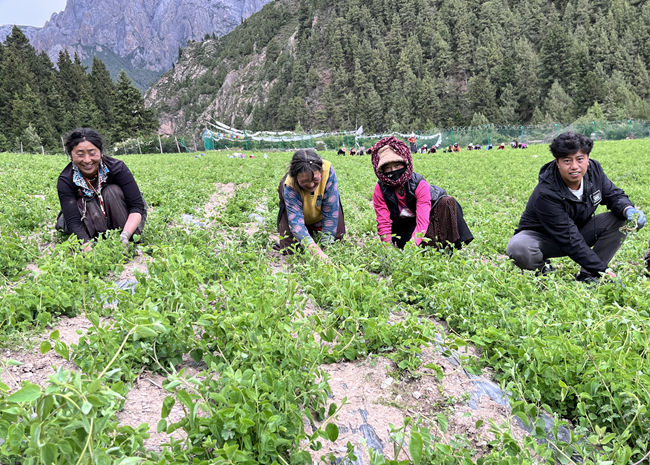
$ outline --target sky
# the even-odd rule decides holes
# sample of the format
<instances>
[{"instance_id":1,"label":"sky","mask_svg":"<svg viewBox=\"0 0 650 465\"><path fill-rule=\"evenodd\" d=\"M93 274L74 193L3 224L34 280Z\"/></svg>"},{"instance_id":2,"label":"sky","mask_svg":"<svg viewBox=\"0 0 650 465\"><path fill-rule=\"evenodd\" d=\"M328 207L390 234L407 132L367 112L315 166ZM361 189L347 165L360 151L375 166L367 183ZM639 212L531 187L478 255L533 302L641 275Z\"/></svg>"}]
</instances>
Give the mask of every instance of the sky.
<instances>
[{"instance_id":1,"label":"sky","mask_svg":"<svg viewBox=\"0 0 650 465\"><path fill-rule=\"evenodd\" d=\"M0 25L12 24L42 27L54 12L59 12L65 10L66 0L0 0Z\"/></svg>"}]
</instances>

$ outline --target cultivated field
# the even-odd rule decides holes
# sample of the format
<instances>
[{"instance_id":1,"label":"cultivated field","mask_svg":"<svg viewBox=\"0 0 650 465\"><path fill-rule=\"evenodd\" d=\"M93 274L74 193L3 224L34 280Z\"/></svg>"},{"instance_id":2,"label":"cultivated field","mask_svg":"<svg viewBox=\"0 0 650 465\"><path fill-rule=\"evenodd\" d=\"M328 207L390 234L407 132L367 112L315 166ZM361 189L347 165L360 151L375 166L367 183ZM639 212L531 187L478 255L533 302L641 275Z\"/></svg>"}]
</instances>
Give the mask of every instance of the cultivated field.
<instances>
[{"instance_id":1,"label":"cultivated field","mask_svg":"<svg viewBox=\"0 0 650 465\"><path fill-rule=\"evenodd\" d=\"M228 158L226 153L121 156L132 170L150 208L143 242L125 256L116 233L86 253L52 229L59 207L55 189L57 176L68 160L63 156L0 154L0 463L199 464L310 463L344 458L355 464L437 463L635 463L650 450L649 286L641 258L647 246L650 227L630 234L611 264L622 282L588 286L573 281L579 267L569 259L555 259L556 271L543 277L517 271L505 256L505 249L537 179L538 167L552 158L546 145L527 148L415 156L415 170L459 200L476 240L452 256L409 246L403 251L385 247L377 240L371 198L375 180L369 156L349 158L324 151L337 173L348 232L345 240L326 249L334 264L325 266L310 256L283 256L274 251L277 187L292 153L256 153L254 158ZM650 141L596 142L592 156L646 214L650 213ZM550 445L536 441L548 436Z\"/></svg>"}]
</instances>

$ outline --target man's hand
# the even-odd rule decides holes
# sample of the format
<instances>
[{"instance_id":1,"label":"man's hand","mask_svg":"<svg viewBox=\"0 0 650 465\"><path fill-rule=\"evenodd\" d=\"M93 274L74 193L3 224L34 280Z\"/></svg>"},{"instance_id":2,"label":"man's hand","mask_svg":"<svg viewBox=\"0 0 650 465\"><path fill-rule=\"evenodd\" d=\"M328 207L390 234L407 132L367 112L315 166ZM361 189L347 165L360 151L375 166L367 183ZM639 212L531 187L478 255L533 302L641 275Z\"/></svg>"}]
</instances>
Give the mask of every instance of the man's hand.
<instances>
[{"instance_id":1,"label":"man's hand","mask_svg":"<svg viewBox=\"0 0 650 465\"><path fill-rule=\"evenodd\" d=\"M629 207L624 212L628 221L635 221L638 229L640 229L644 227L647 221L645 215L641 210L634 207ZM635 219L635 215L637 215L636 217Z\"/></svg>"},{"instance_id":2,"label":"man's hand","mask_svg":"<svg viewBox=\"0 0 650 465\"><path fill-rule=\"evenodd\" d=\"M130 236L127 231L122 231L120 235L120 241L128 253L129 249L130 244L129 242Z\"/></svg>"}]
</instances>

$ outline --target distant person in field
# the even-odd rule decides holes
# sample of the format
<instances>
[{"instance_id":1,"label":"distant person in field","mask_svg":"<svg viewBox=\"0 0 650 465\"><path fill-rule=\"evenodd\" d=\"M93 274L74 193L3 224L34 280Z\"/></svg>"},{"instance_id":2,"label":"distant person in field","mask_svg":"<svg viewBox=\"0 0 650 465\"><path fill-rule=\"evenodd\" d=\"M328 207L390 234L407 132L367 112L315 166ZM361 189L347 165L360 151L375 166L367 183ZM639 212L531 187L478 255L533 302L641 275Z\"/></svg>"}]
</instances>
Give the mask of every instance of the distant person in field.
<instances>
[{"instance_id":1,"label":"distant person in field","mask_svg":"<svg viewBox=\"0 0 650 465\"><path fill-rule=\"evenodd\" d=\"M109 230L121 230L120 239L127 247L134 234L142 234L147 214L144 199L132 174L124 162L108 156L103 152L104 142L102 136L93 128L78 128L69 133L65 139L64 145L70 161L58 177L57 188L61 209L56 225L57 229L69 234L75 234L81 241L86 242Z\"/></svg>"},{"instance_id":2,"label":"distant person in field","mask_svg":"<svg viewBox=\"0 0 650 465\"><path fill-rule=\"evenodd\" d=\"M428 153L437 153L438 148L437 147L435 144L430 147L432 148L429 148Z\"/></svg>"},{"instance_id":3,"label":"distant person in field","mask_svg":"<svg viewBox=\"0 0 650 465\"><path fill-rule=\"evenodd\" d=\"M540 168L538 184L529 199L514 236L510 240L507 247L507 253L519 268L544 272L552 270L548 259L555 257L568 256L582 267L576 277L578 281L595 282L605 273L614 279L615 275L607 266L626 236L618 229L638 214L637 227L642 228L647 220L641 210L636 209L623 190L614 185L605 174L600 164L589 157L593 146L592 140L581 134L567 132L556 137L549 146L555 159ZM611 211L595 215L596 208L602 204Z\"/></svg>"},{"instance_id":4,"label":"distant person in field","mask_svg":"<svg viewBox=\"0 0 650 465\"><path fill-rule=\"evenodd\" d=\"M287 173L282 179L278 188L280 202L277 222L278 232L283 237L278 244L278 248L285 251L293 245L298 243L322 259L329 260L319 244L326 245L343 238L346 230L336 174L330 162L322 159L313 149L299 149L294 153Z\"/></svg>"},{"instance_id":5,"label":"distant person in field","mask_svg":"<svg viewBox=\"0 0 650 465\"><path fill-rule=\"evenodd\" d=\"M337 155L346 155L346 149L345 147L341 147L337 152Z\"/></svg>"},{"instance_id":6,"label":"distant person in field","mask_svg":"<svg viewBox=\"0 0 650 465\"><path fill-rule=\"evenodd\" d=\"M392 244L402 249L408 241L413 240L416 245L433 246L440 248L448 248L453 247L458 249L472 241L473 237L464 219L462 209L456 200L447 194L443 188L430 184L419 174L413 171L412 157L409 148L403 141L391 136L380 140L372 148L372 164L378 180L373 193L373 205L376 213L377 231L382 241Z\"/></svg>"},{"instance_id":7,"label":"distant person in field","mask_svg":"<svg viewBox=\"0 0 650 465\"><path fill-rule=\"evenodd\" d=\"M413 154L417 153L418 149L417 142L417 138L415 134L411 134L411 135L407 140L409 143L410 148L410 152Z\"/></svg>"}]
</instances>

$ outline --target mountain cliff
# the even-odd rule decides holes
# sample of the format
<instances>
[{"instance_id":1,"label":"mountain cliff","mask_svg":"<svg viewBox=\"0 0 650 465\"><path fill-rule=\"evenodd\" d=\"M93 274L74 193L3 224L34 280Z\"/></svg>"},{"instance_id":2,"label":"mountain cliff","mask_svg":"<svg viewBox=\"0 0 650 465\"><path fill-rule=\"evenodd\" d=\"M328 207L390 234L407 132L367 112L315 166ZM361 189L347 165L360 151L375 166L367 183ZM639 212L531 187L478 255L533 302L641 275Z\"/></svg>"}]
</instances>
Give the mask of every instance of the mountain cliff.
<instances>
[{"instance_id":1,"label":"mountain cliff","mask_svg":"<svg viewBox=\"0 0 650 465\"><path fill-rule=\"evenodd\" d=\"M72 54L76 51L84 62L92 62L92 55L100 55L109 65L112 61L119 67L131 66L133 70L147 71L143 75L151 80L170 68L177 60L179 49L184 47L188 41L201 39L207 35L220 36L232 30L251 14L260 9L268 0L68 0L65 10L54 14L43 28L21 28L36 49L40 51L44 50L56 64L59 51L65 48ZM10 33L10 27L1 27L0 38Z\"/></svg>"}]
</instances>

